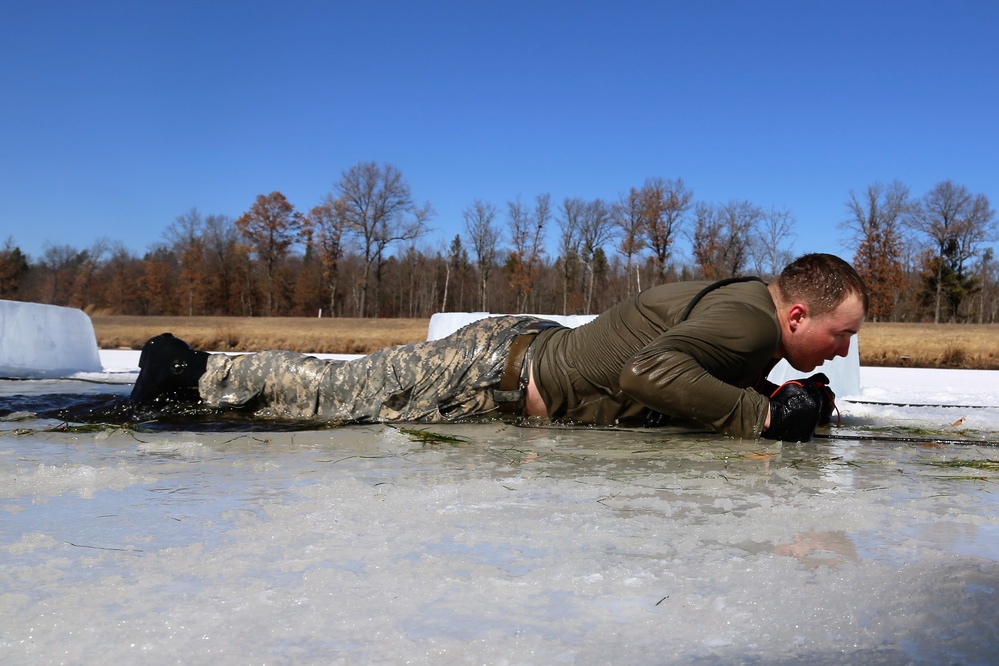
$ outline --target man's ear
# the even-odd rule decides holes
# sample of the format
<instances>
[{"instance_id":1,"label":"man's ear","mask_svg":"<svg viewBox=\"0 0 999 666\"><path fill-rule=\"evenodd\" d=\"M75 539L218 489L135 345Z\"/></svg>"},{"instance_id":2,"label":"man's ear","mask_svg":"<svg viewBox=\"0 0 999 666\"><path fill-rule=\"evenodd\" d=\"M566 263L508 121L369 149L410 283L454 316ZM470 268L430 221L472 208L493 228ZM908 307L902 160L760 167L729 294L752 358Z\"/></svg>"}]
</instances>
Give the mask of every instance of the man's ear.
<instances>
[{"instance_id":1,"label":"man's ear","mask_svg":"<svg viewBox=\"0 0 999 666\"><path fill-rule=\"evenodd\" d=\"M788 311L788 323L789 329L793 332L799 327L808 316L808 309L806 305L798 303L791 306Z\"/></svg>"}]
</instances>

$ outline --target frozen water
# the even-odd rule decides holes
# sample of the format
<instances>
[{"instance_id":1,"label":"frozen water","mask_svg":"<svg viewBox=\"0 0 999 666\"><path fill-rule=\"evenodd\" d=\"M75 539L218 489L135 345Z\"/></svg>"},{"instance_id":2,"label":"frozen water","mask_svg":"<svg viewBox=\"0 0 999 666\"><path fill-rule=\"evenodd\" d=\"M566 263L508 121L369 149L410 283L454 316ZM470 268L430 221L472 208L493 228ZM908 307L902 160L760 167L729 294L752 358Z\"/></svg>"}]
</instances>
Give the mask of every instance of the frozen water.
<instances>
[{"instance_id":1,"label":"frozen water","mask_svg":"<svg viewBox=\"0 0 999 666\"><path fill-rule=\"evenodd\" d=\"M843 664L994 663L999 659L999 448L933 444L934 436L999 438L996 372L862 369L864 390L856 401L841 400L843 425L808 444L745 442L677 429L646 431L520 427L495 423L432 427L429 442L390 426L287 432L48 431L56 422L13 413L0 426L0 664L81 663L414 663L418 664L793 663ZM136 355L102 353L105 373L74 381L0 381L0 407L14 397L63 392L128 393ZM914 441L862 441L853 433L878 433L887 425Z\"/></svg>"},{"instance_id":2,"label":"frozen water","mask_svg":"<svg viewBox=\"0 0 999 666\"><path fill-rule=\"evenodd\" d=\"M420 434L386 426L291 432L149 432L112 428L74 432L17 407L55 395L127 395L136 376L138 352L101 351L99 364L76 368L68 380L0 381L0 523L0 662L5 663L515 663L519 664L676 663L992 663L999 657L999 525L994 487L999 480L997 376L991 372L859 368L855 356L842 374L825 368L840 399L841 423L807 445L733 441L702 432L520 427L495 423L437 426ZM957 445L937 441L973 437L986 443Z\"/></svg>"},{"instance_id":3,"label":"frozen water","mask_svg":"<svg viewBox=\"0 0 999 666\"><path fill-rule=\"evenodd\" d=\"M77 372L100 372L102 368L93 327L89 318L82 310L48 305L0 300L0 377L61 377Z\"/></svg>"}]
</instances>

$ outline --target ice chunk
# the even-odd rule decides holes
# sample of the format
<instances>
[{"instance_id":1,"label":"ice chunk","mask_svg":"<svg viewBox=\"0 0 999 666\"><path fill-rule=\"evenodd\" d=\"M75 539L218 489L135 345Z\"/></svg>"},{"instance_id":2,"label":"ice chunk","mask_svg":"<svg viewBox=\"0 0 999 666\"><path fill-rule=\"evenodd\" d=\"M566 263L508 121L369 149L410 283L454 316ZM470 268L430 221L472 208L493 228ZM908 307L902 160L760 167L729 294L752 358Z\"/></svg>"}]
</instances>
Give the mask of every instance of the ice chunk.
<instances>
[{"instance_id":1,"label":"ice chunk","mask_svg":"<svg viewBox=\"0 0 999 666\"><path fill-rule=\"evenodd\" d=\"M15 378L57 378L80 372L98 372L102 370L96 339L91 321L85 313L78 309L32 303L0 300L0 376Z\"/></svg>"},{"instance_id":2,"label":"ice chunk","mask_svg":"<svg viewBox=\"0 0 999 666\"><path fill-rule=\"evenodd\" d=\"M434 340L443 338L464 326L488 317L507 316L502 314L496 314L485 312L446 312L432 315L428 330L428 340ZM577 327L595 319L597 315L522 315L526 316L532 316L556 322L568 327Z\"/></svg>"},{"instance_id":3,"label":"ice chunk","mask_svg":"<svg viewBox=\"0 0 999 666\"><path fill-rule=\"evenodd\" d=\"M846 357L838 357L821 365L814 371L824 373L830 379L830 386L838 397L857 396L861 395L860 365L859 348L857 336L852 336L849 351ZM781 360L768 375L768 379L775 384L781 384L788 380L805 376L806 373L796 370L785 360Z\"/></svg>"}]
</instances>

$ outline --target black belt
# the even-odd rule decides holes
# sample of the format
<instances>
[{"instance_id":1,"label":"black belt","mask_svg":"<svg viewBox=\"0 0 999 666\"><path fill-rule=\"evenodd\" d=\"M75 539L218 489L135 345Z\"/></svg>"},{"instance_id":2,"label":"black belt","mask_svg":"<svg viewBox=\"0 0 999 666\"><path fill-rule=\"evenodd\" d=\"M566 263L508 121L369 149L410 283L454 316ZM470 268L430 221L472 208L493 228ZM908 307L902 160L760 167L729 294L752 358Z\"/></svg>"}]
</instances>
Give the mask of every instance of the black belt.
<instances>
[{"instance_id":1,"label":"black belt","mask_svg":"<svg viewBox=\"0 0 999 666\"><path fill-rule=\"evenodd\" d=\"M520 386L524 370L524 362L528 351L541 330L560 325L554 322L542 321L528 325L529 331L515 337L510 345L504 369L495 393L497 409L501 414L521 416L525 414L526 390ZM512 399L504 399L508 396Z\"/></svg>"}]
</instances>

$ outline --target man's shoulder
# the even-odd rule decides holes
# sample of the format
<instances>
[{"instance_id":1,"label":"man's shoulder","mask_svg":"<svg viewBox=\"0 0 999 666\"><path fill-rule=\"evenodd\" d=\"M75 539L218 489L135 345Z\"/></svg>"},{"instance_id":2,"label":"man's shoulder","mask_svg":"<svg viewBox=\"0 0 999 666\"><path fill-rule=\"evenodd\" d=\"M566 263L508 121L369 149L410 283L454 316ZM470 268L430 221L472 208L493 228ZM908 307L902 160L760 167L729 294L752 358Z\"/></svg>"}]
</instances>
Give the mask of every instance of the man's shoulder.
<instances>
[{"instance_id":1,"label":"man's shoulder","mask_svg":"<svg viewBox=\"0 0 999 666\"><path fill-rule=\"evenodd\" d=\"M681 311L689 316L695 308L701 311L714 308L754 309L767 316L775 314L775 306L767 284L759 279L748 278L735 281L721 281L699 280L669 283L649 288L638 295L641 305L655 309L665 308L679 317Z\"/></svg>"}]
</instances>

